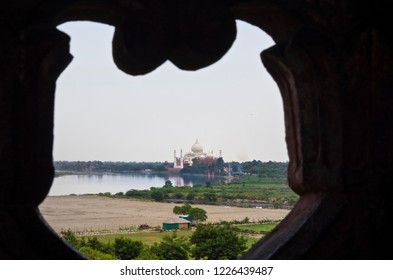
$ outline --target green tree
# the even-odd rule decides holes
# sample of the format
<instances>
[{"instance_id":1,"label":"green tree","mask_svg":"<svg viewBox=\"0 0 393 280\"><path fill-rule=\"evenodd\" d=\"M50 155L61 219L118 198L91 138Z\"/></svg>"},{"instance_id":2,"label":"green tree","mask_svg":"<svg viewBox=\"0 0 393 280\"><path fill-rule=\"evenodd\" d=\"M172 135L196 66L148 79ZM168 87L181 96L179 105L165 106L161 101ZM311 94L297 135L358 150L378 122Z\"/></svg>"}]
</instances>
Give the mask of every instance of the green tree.
<instances>
[{"instance_id":1,"label":"green tree","mask_svg":"<svg viewBox=\"0 0 393 280\"><path fill-rule=\"evenodd\" d=\"M105 253L98 250L93 249L89 247L81 247L79 250L81 253L89 259L94 260L115 260L118 259L114 256L110 254Z\"/></svg>"},{"instance_id":2,"label":"green tree","mask_svg":"<svg viewBox=\"0 0 393 280\"><path fill-rule=\"evenodd\" d=\"M153 252L152 251L150 246L145 245L142 251L141 252L135 260L160 260L160 258Z\"/></svg>"},{"instance_id":3,"label":"green tree","mask_svg":"<svg viewBox=\"0 0 393 280\"><path fill-rule=\"evenodd\" d=\"M229 225L218 226L206 225L198 225L196 230L190 238L190 242L194 245L192 251L192 255L197 259L220 260L236 260L246 249L246 238L237 235L234 228Z\"/></svg>"},{"instance_id":4,"label":"green tree","mask_svg":"<svg viewBox=\"0 0 393 280\"><path fill-rule=\"evenodd\" d=\"M188 216L189 218L196 223L202 222L207 220L207 213L204 209L198 208L193 208L189 211Z\"/></svg>"},{"instance_id":5,"label":"green tree","mask_svg":"<svg viewBox=\"0 0 393 280\"><path fill-rule=\"evenodd\" d=\"M163 201L164 199L164 193L160 190L153 190L151 193L151 198L155 200L156 201Z\"/></svg>"},{"instance_id":6,"label":"green tree","mask_svg":"<svg viewBox=\"0 0 393 280\"><path fill-rule=\"evenodd\" d=\"M126 239L122 237L118 238L116 238L114 242L114 253L116 257L122 260L131 260L137 258L142 251L144 246L143 247L143 243L140 241L134 241L130 239Z\"/></svg>"},{"instance_id":7,"label":"green tree","mask_svg":"<svg viewBox=\"0 0 393 280\"><path fill-rule=\"evenodd\" d=\"M151 198L151 194L150 190L128 190L125 195L128 197L141 198L147 199Z\"/></svg>"},{"instance_id":8,"label":"green tree","mask_svg":"<svg viewBox=\"0 0 393 280\"><path fill-rule=\"evenodd\" d=\"M60 236L68 243L73 247L77 249L79 246L79 242L76 237L75 233L70 229L66 230L68 231L62 231L60 232Z\"/></svg>"},{"instance_id":9,"label":"green tree","mask_svg":"<svg viewBox=\"0 0 393 280\"><path fill-rule=\"evenodd\" d=\"M179 215L185 215L189 214L189 211L190 213L191 209L193 209L191 205L188 203L186 203L181 206L175 206L173 209L173 213Z\"/></svg>"},{"instance_id":10,"label":"green tree","mask_svg":"<svg viewBox=\"0 0 393 280\"><path fill-rule=\"evenodd\" d=\"M162 187L173 187L173 185L171 181L170 180L166 180L165 183L166 184Z\"/></svg>"},{"instance_id":11,"label":"green tree","mask_svg":"<svg viewBox=\"0 0 393 280\"><path fill-rule=\"evenodd\" d=\"M189 241L186 238L177 236L176 232L173 232L172 236L167 236L169 235L164 236L162 240L159 244L155 243L150 249L159 259L164 260L185 260L189 259L190 245Z\"/></svg>"},{"instance_id":12,"label":"green tree","mask_svg":"<svg viewBox=\"0 0 393 280\"><path fill-rule=\"evenodd\" d=\"M88 239L86 242L84 238L80 241L80 247L88 247L90 248L104 253L113 255L114 254L113 247L110 243L106 244L105 245L102 241L101 243L96 236L92 237L88 237Z\"/></svg>"}]
</instances>

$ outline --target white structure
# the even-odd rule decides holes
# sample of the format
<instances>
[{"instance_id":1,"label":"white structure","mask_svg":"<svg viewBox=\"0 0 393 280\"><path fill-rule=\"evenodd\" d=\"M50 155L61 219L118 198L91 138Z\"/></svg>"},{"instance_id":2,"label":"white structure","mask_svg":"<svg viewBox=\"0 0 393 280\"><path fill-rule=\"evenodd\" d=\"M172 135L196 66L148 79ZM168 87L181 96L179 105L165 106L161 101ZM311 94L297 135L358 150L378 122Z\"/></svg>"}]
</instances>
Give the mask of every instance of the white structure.
<instances>
[{"instance_id":1,"label":"white structure","mask_svg":"<svg viewBox=\"0 0 393 280\"><path fill-rule=\"evenodd\" d=\"M184 156L183 157L183 152L184 151L180 150L180 157L177 157L176 153L176 149L174 152L174 164L173 168L178 169L182 169L186 166L190 166L193 164L193 160L196 159L200 162L203 163L207 164L212 163L216 161L218 157L214 155L213 150L208 153L204 153L203 148L203 146L196 139L196 141L191 147L191 151L184 154ZM222 157L221 153L221 149L219 157Z\"/></svg>"}]
</instances>

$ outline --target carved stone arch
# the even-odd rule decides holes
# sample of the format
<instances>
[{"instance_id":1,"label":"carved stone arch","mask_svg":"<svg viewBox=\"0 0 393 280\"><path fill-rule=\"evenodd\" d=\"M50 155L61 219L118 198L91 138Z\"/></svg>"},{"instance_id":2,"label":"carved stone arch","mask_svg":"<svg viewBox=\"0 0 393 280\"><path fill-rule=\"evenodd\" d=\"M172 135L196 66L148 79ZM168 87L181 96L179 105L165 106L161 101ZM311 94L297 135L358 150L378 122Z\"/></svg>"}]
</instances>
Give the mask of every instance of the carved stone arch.
<instances>
[{"instance_id":1,"label":"carved stone arch","mask_svg":"<svg viewBox=\"0 0 393 280\"><path fill-rule=\"evenodd\" d=\"M47 227L37 208L49 191L53 178L52 155L53 129L53 103L56 79L72 59L68 51L69 37L55 28L62 22L74 20L89 20L110 24L116 27L113 43L113 54L116 65L127 74L138 75L150 72L167 60L185 70L196 70L218 61L231 46L236 34L235 19L241 19L259 27L269 34L277 44L262 53L262 61L279 86L283 98L286 128L286 138L290 159L288 174L290 187L301 196L296 206L278 227L243 256L244 259L354 259L389 258L393 245L389 233L393 205L389 200L392 194L393 154L392 92L393 38L387 26L391 26L390 11L385 4L370 1L298 0L291 1L251 0L189 0L87 0L29 1L15 0L1 4L0 15L0 212L1 235L0 240L0 259L77 259L83 257L67 245ZM380 253L381 243L385 250Z\"/></svg>"}]
</instances>

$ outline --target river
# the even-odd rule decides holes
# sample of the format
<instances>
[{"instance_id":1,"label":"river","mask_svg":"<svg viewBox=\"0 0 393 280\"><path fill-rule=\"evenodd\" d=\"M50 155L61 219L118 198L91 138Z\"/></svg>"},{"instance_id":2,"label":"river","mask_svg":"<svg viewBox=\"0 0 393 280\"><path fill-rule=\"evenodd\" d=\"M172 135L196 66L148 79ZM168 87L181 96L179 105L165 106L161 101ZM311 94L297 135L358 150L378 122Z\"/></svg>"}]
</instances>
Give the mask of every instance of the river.
<instances>
[{"instance_id":1,"label":"river","mask_svg":"<svg viewBox=\"0 0 393 280\"><path fill-rule=\"evenodd\" d=\"M108 192L114 194L120 192L125 192L131 189L135 189L139 190L148 189L152 187L162 187L165 183L166 180L170 180L174 186L186 186L205 185L208 180L214 183L224 182L224 178L219 178L209 179L205 176L193 175L170 175L154 174L132 173L125 174L92 174L70 175L59 176L55 178L48 196L54 196L74 194L94 194Z\"/></svg>"}]
</instances>

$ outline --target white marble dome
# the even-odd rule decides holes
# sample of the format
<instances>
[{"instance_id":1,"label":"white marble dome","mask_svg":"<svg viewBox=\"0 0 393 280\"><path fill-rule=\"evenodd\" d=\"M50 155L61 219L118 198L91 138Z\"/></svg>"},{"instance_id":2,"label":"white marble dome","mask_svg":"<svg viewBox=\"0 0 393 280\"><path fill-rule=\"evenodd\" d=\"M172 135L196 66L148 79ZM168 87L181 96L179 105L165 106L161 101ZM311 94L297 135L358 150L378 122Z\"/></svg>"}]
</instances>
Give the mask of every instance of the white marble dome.
<instances>
[{"instance_id":1,"label":"white marble dome","mask_svg":"<svg viewBox=\"0 0 393 280\"><path fill-rule=\"evenodd\" d=\"M203 154L203 147L198 141L197 139L196 142L192 145L191 150L196 156L198 156L202 154Z\"/></svg>"}]
</instances>

